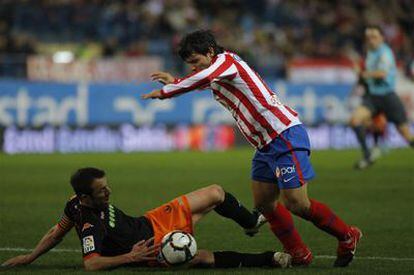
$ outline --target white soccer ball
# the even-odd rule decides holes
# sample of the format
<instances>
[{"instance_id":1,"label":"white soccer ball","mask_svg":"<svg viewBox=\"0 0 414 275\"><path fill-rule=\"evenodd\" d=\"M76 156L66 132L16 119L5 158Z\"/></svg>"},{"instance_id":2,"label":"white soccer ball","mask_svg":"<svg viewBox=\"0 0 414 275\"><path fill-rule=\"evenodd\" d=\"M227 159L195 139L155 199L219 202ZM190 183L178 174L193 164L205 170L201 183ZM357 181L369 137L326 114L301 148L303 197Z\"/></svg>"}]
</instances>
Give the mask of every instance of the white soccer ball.
<instances>
[{"instance_id":1,"label":"white soccer ball","mask_svg":"<svg viewBox=\"0 0 414 275\"><path fill-rule=\"evenodd\" d=\"M193 259L197 251L197 245L195 240L193 236L187 232L181 231L172 231L164 236L161 243L161 255L162 259L169 265L178 265L186 263Z\"/></svg>"}]
</instances>

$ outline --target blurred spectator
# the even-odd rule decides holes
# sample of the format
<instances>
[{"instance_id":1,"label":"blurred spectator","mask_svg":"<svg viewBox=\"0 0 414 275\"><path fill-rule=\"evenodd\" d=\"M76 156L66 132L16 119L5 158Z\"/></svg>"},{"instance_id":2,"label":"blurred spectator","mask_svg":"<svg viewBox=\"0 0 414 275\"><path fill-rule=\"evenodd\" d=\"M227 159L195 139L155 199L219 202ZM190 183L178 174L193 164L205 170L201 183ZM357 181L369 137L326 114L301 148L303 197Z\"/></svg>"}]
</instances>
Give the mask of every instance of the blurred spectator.
<instances>
[{"instance_id":1,"label":"blurred spectator","mask_svg":"<svg viewBox=\"0 0 414 275\"><path fill-rule=\"evenodd\" d=\"M119 45L118 41L116 37L109 37L103 42L102 47L102 56L106 58L111 57L112 57L117 54L116 53L119 46Z\"/></svg>"},{"instance_id":2,"label":"blurred spectator","mask_svg":"<svg viewBox=\"0 0 414 275\"><path fill-rule=\"evenodd\" d=\"M260 73L267 77L285 77L285 64L291 57L323 57L332 58L363 51L363 28L369 24L379 24L383 29L387 40L394 50L398 60L406 68L411 67L414 37L414 6L411 0L397 0L393 1L377 0L334 1L314 0L165 0L115 0L111 1L97 0L24 0L12 1L2 0L0 6L0 52L10 56L14 54L32 54L36 49L36 41L44 43L77 43L87 45L93 42L100 44L102 57L117 55L136 56L150 54L160 55L166 59L167 69L182 72L183 67L174 55L179 38L185 33L200 28L208 28L216 32L219 40L226 48L236 51L253 64ZM0 73L4 75L3 65Z\"/></svg>"}]
</instances>

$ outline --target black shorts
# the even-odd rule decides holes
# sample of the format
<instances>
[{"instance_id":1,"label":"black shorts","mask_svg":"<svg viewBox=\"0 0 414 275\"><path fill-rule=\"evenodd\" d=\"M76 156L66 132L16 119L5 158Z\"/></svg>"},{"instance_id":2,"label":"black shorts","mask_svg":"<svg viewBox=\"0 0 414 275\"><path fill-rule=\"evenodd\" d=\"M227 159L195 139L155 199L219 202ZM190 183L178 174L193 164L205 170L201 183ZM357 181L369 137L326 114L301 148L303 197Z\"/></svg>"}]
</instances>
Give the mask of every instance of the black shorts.
<instances>
[{"instance_id":1,"label":"black shorts","mask_svg":"<svg viewBox=\"0 0 414 275\"><path fill-rule=\"evenodd\" d=\"M366 94L363 96L363 100L362 105L368 108L371 112L373 116L374 116L382 112L386 115L387 120L397 125L400 125L408 121L406 113L403 105L400 99L395 92L384 95L378 95Z\"/></svg>"}]
</instances>

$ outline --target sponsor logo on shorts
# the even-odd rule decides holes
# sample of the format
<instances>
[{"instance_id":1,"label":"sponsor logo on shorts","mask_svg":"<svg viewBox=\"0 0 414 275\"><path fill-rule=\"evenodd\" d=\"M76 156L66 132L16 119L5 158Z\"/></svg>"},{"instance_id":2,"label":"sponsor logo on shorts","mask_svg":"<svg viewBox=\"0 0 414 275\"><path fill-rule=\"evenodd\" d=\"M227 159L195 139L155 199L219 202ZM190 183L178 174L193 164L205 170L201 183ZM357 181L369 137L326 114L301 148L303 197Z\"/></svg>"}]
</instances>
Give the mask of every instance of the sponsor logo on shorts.
<instances>
[{"instance_id":1,"label":"sponsor logo on shorts","mask_svg":"<svg viewBox=\"0 0 414 275\"><path fill-rule=\"evenodd\" d=\"M295 172L295 166L288 166L286 167L282 167L280 170L281 176L285 175L286 174L291 174Z\"/></svg>"},{"instance_id":2,"label":"sponsor logo on shorts","mask_svg":"<svg viewBox=\"0 0 414 275\"><path fill-rule=\"evenodd\" d=\"M83 248L84 254L88 253L95 250L94 239L92 235L90 235L83 238Z\"/></svg>"},{"instance_id":3,"label":"sponsor logo on shorts","mask_svg":"<svg viewBox=\"0 0 414 275\"><path fill-rule=\"evenodd\" d=\"M295 176L291 176L293 177L289 177L288 179L283 179L283 182L286 183L290 181L294 178L295 178Z\"/></svg>"}]
</instances>

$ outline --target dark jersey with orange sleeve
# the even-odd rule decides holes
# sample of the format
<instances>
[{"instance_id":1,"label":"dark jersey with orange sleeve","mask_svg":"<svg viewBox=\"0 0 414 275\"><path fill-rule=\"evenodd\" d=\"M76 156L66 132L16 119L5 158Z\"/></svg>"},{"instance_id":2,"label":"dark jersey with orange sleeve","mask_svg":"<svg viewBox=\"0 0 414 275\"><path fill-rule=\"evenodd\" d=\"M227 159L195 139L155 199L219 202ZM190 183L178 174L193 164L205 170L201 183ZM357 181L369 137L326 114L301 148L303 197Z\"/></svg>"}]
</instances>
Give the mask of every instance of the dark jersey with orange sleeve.
<instances>
[{"instance_id":1,"label":"dark jersey with orange sleeve","mask_svg":"<svg viewBox=\"0 0 414 275\"><path fill-rule=\"evenodd\" d=\"M98 255L105 256L114 256L124 254L130 252L134 244L141 240L146 240L150 238L154 235L152 226L149 220L143 216L139 217L133 217L125 214L121 210L110 204L104 209L95 209L80 204L80 200L75 196L70 199L67 203L60 221L57 226L66 231L71 229L74 225L81 242L83 255L85 259Z\"/></svg>"}]
</instances>

